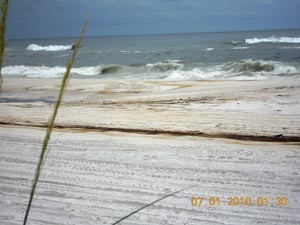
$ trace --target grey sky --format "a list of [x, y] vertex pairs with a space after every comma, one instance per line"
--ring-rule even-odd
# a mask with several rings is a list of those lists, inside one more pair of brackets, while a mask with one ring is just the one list
[[170, 33], [216, 31], [251, 30], [262, 29], [279, 29], [300, 28], [300, 0], [179, 0], [11, 0], [8, 24], [8, 38], [28, 38], [51, 37], [60, 37], [77, 36], [81, 28], [83, 22], [90, 11], [92, 15], [91, 20], [88, 30], [88, 35], [116, 35], [139, 34]]

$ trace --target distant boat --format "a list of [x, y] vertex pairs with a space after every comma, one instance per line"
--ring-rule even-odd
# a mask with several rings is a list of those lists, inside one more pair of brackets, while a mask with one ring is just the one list
[[[75, 50], [76, 46], [74, 43], [71, 47], [71, 50]], [[79, 46], [80, 49], [82, 46]]]

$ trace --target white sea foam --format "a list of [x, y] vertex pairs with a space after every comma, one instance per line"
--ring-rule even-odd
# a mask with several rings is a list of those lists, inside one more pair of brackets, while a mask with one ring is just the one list
[[26, 49], [26, 50], [33, 51], [61, 51], [70, 50], [72, 49], [72, 45], [53, 45], [45, 46], [41, 46], [34, 44], [30, 44]]
[[238, 61], [215, 65], [199, 67], [191, 70], [180, 70], [172, 71], [169, 76], [166, 77], [166, 79], [177, 80], [214, 80], [218, 79], [225, 80], [229, 79], [232, 80], [260, 80], [267, 79], [272, 77], [281, 76], [298, 75], [300, 74], [300, 70], [299, 66], [296, 66], [274, 61], [250, 60], [241, 60], [243, 61]]
[[151, 64], [147, 64], [146, 67], [147, 69], [148, 67], [148, 71], [153, 72], [162, 72], [178, 70], [182, 70], [184, 67], [183, 61], [179, 60], [165, 60], [167, 61], [162, 61], [157, 63]]
[[213, 48], [207, 48], [204, 50], [209, 51], [213, 51], [215, 49]]
[[131, 51], [121, 50], [120, 53], [129, 54], [135, 53], [134, 54], [144, 53], [145, 52], [134, 50], [136, 51]]
[[168, 76], [164, 79], [171, 80], [202, 80], [221, 79], [226, 79], [226, 75], [227, 71], [210, 69], [211, 68], [195, 68], [191, 70], [187, 70], [189, 71], [182, 70], [172, 71], [169, 76]]
[[264, 43], [277, 43], [275, 42], [282, 43], [300, 43], [300, 37], [275, 37], [271, 36], [273, 37], [263, 38], [255, 38], [257, 37], [250, 39], [245, 39], [245, 43], [249, 44]]
[[286, 47], [281, 47], [281, 49], [300, 49], [300, 46], [284, 46]]
[[246, 75], [236, 75], [236, 76], [228, 71], [222, 70], [211, 71], [203, 70], [199, 68], [196, 68], [190, 71], [173, 71], [170, 76], [169, 76], [164, 79], [171, 80], [263, 80], [268, 79], [268, 77], [261, 74], [255, 74], [250, 76]]
[[249, 49], [249, 47], [234, 47], [230, 49], [237, 50], [242, 50]]
[[[62, 77], [66, 70], [66, 68], [64, 67], [57, 67], [35, 66], [26, 66], [20, 65], [22, 66], [12, 66], [4, 67], [3, 70], [3, 75], [14, 76], [36, 77], [47, 78], [51, 78]], [[88, 67], [72, 68], [71, 73], [72, 74], [74, 74], [84, 76], [93, 76], [98, 75], [100, 70], [102, 69], [98, 66], [96, 67]]]
[[[273, 77], [281, 76], [285, 77], [289, 76], [300, 75], [300, 68], [299, 64], [292, 64], [274, 61], [250, 60], [244, 60], [212, 65], [202, 64], [194, 65], [194, 67], [189, 67], [178, 60], [169, 60], [143, 66], [136, 67], [120, 65], [102, 65], [91, 67], [86, 67], [72, 68], [71, 73], [72, 75], [83, 76], [93, 76], [106, 77], [108, 74], [110, 78], [114, 74], [118, 74], [118, 78], [137, 79], [159, 79], [163, 78], [167, 79], [184, 80], [197, 80], [208, 79], [212, 80], [219, 79], [231, 79], [248, 80], [267, 79]], [[10, 66], [2, 68], [4, 76], [17, 76], [30, 77], [53, 78], [62, 77], [65, 72], [65, 67], [30, 66]]]
[[299, 67], [297, 68], [296, 66], [281, 62], [275, 61], [252, 60], [247, 59], [249, 60], [245, 60], [234, 62], [229, 64], [232, 68], [233, 73], [234, 72], [238, 72], [246, 74], [260, 74], [268, 76], [289, 75], [299, 74]]

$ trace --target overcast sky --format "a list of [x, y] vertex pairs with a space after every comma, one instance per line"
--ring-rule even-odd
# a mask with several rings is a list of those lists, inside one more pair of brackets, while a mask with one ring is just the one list
[[65, 37], [77, 36], [81, 29], [82, 23], [90, 11], [92, 16], [88, 30], [88, 35], [96, 36], [101, 35], [155, 34], [166, 33], [221, 31], [253, 30], [262, 29], [281, 29], [300, 28], [300, 0], [11, 0], [9, 12], [7, 36], [11, 38]]

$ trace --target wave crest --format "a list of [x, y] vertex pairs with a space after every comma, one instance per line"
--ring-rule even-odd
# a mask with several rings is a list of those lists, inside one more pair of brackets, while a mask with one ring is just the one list
[[257, 37], [250, 39], [245, 39], [245, 43], [249, 44], [264, 43], [300, 43], [300, 37], [277, 37], [271, 36], [273, 37], [263, 38], [255, 38]]
[[147, 64], [146, 67], [150, 69], [148, 70], [151, 72], [164, 72], [178, 70], [182, 70], [184, 68], [184, 64], [181, 63], [184, 61], [178, 60], [168, 60], [160, 62], [153, 64]]
[[53, 45], [45, 46], [41, 46], [34, 44], [30, 44], [26, 49], [26, 50], [31, 51], [61, 51], [70, 50], [72, 49], [72, 45]]
[[[199, 63], [192, 66], [183, 64], [182, 61], [169, 61], [171, 60], [152, 64], [136, 66], [114, 65], [101, 65], [97, 66], [72, 68], [71, 73], [73, 75], [84, 77], [88, 76], [108, 78], [116, 74], [118, 78], [131, 79], [156, 79], [197, 80], [208, 79], [212, 80], [219, 79], [233, 79], [248, 80], [267, 79], [272, 77], [285, 76], [283, 77], [300, 75], [300, 64], [292, 64], [274, 61], [252, 60], [248, 60], [236, 61], [219, 64], [211, 64]], [[65, 67], [28, 66], [9, 66], [3, 68], [3, 75], [8, 76], [38, 77], [43, 78], [55, 78], [62, 77], [65, 72]]]
[[103, 65], [105, 66], [101, 66], [100, 70], [100, 74], [111, 74], [116, 73], [122, 69], [122, 66], [120, 65]]
[[214, 80], [218, 79], [225, 80], [259, 80], [268, 79], [272, 77], [283, 76], [287, 76], [300, 75], [300, 70], [299, 65], [296, 66], [287, 64], [282, 62], [273, 61], [251, 60], [243, 60], [241, 61], [237, 61], [214, 65], [206, 66], [205, 65], [194, 68], [188, 71], [182, 70], [174, 71], [165, 79], [186, 80]]
[[[13, 76], [35, 77], [48, 78], [55, 78], [62, 77], [66, 70], [66, 68], [64, 67], [57, 67], [35, 66], [27, 66], [22, 65], [18, 66], [12, 66], [4, 67], [3, 70], [3, 74]], [[88, 76], [94, 76], [99, 74], [100, 68], [99, 66], [95, 67], [88, 67], [72, 68], [71, 73], [71, 74], [75, 75]]]
[[275, 67], [275, 65], [274, 64], [260, 61], [243, 61], [239, 63], [235, 63], [235, 64], [238, 68], [238, 71], [241, 72], [259, 72], [263, 71], [268, 72], [274, 71]]
[[231, 63], [232, 71], [247, 74], [251, 73], [253, 74], [257, 74], [259, 73], [265, 75], [271, 75], [269, 76], [276, 75], [291, 75], [299, 73], [299, 71], [296, 67], [282, 62], [272, 61], [252, 60], [244, 60], [240, 61]]

